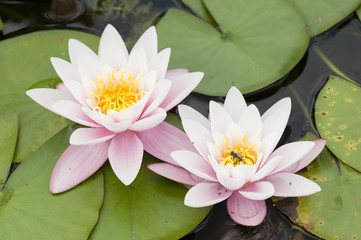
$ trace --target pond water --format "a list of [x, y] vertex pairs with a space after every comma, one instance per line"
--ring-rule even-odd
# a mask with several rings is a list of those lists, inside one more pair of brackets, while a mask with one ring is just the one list
[[[354, 13], [328, 31], [316, 37], [311, 39], [308, 51], [296, 67], [283, 78], [271, 85], [256, 92], [245, 95], [246, 100], [249, 104], [253, 103], [263, 112], [279, 99], [290, 95], [292, 102], [292, 110], [290, 119], [280, 143], [292, 142], [301, 138], [308, 130], [317, 133], [314, 123], [314, 102], [318, 93], [325, 83], [330, 74], [346, 75], [352, 79], [361, 83], [361, 24]], [[4, 28], [0, 36], [0, 40], [9, 38], [33, 31], [47, 29], [69, 28], [89, 32], [100, 35], [107, 23], [112, 23], [127, 40], [128, 47], [132, 45], [142, 32], [150, 25], [154, 24], [165, 11], [171, 7], [183, 9], [183, 5], [178, 2], [166, 0], [138, 1], [125, 1], [124, 8], [105, 10], [105, 1], [99, 1], [97, 5], [92, 4], [91, 1], [85, 1], [76, 8], [64, 13], [60, 13], [52, 9], [50, 1], [37, 1], [0, 1], [0, 15], [4, 24]], [[225, 202], [214, 207], [209, 215], [199, 226], [186, 236], [182, 240], [220, 239], [224, 240], [237, 239], [319, 239], [296, 227], [274, 207], [272, 201], [269, 199], [267, 217], [261, 225], [253, 228], [240, 226], [231, 220], [227, 214]], [[195, 93], [193, 93], [183, 101], [205, 115], [208, 114], [208, 100], [224, 101], [222, 97], [211, 97]]]

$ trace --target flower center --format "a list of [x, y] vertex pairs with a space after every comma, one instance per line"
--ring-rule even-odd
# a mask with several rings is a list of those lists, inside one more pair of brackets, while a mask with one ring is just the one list
[[240, 143], [238, 139], [238, 141], [233, 147], [229, 142], [229, 140], [226, 136], [226, 142], [224, 146], [224, 154], [222, 157], [222, 153], [220, 148], [219, 155], [220, 163], [223, 167], [224, 166], [228, 164], [232, 164], [233, 166], [237, 166], [243, 164], [249, 165], [251, 166], [255, 164], [257, 160], [258, 154], [258, 153], [257, 149], [253, 146], [251, 146], [245, 136], [244, 136]]
[[121, 77], [115, 77], [115, 70], [113, 69], [111, 74], [108, 74], [107, 84], [104, 80], [99, 74], [97, 77], [99, 81], [94, 81], [97, 89], [93, 92], [88, 92], [88, 94], [92, 96], [94, 104], [93, 110], [107, 114], [107, 110], [113, 110], [119, 112], [123, 111], [130, 106], [134, 105], [144, 96], [146, 92], [139, 87], [139, 83], [142, 78], [141, 74], [137, 75], [137, 78], [135, 79], [131, 70], [127, 77], [124, 68], [119, 71]]

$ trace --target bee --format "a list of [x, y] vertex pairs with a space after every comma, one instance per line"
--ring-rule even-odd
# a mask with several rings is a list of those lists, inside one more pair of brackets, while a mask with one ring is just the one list
[[236, 152], [232, 151], [231, 150], [230, 154], [232, 157], [236, 159], [240, 162], [244, 161], [243, 160], [242, 157], [237, 154]]

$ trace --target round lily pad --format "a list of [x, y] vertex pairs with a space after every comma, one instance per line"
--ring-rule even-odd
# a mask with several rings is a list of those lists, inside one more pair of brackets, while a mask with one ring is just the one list
[[311, 37], [315, 36], [327, 30], [350, 14], [360, 5], [361, 1], [359, 0], [350, 0], [346, 1], [332, 0], [323, 1], [325, 0], [290, 0], [303, 14], [308, 25]]
[[[322, 190], [318, 193], [304, 197], [283, 199], [276, 202], [276, 206], [294, 222], [303, 227], [308, 231], [323, 239], [333, 239], [337, 240], [346, 239], [361, 239], [361, 230], [360, 226], [361, 220], [361, 190], [360, 186], [361, 178], [361, 174], [345, 165], [341, 162], [337, 164], [328, 150], [324, 149], [322, 153], [307, 167], [307, 171], [299, 173], [319, 184]], [[314, 139], [314, 136], [309, 135], [305, 136], [307, 140]]]
[[7, 178], [12, 161], [15, 149], [18, 133], [18, 119], [16, 113], [5, 115], [0, 115], [0, 127], [1, 125], [0, 132], [0, 186], [2, 186]]
[[327, 139], [327, 146], [334, 155], [348, 165], [360, 171], [361, 171], [361, 128], [357, 127], [361, 125], [361, 90], [360, 86], [356, 84], [336, 76], [331, 75], [327, 82], [318, 95], [315, 105], [315, 117], [317, 129], [322, 137]]
[[33, 88], [37, 86], [49, 87], [58, 77], [50, 62], [50, 57], [59, 57], [64, 59], [68, 59], [68, 39], [73, 38], [78, 39], [94, 49], [98, 46], [99, 38], [93, 35], [76, 31], [66, 30], [51, 30], [36, 32], [8, 39], [0, 42], [0, 70], [1, 74], [0, 87], [0, 114], [17, 112], [19, 119], [19, 126], [20, 130], [15, 154], [14, 161], [21, 162], [28, 156], [67, 125], [67, 121], [34, 102], [25, 93], [29, 88]]
[[103, 199], [103, 178], [100, 171], [75, 188], [62, 194], [56, 195], [52, 195], [49, 190], [50, 175], [57, 160], [68, 145], [68, 139], [71, 132], [69, 129], [65, 129], [51, 139], [30, 156], [13, 172], [5, 186], [0, 193], [0, 233], [1, 239], [13, 240], [24, 239], [34, 240], [41, 239], [50, 239], [59, 240], [70, 239], [75, 240], [87, 238], [97, 221], [99, 212]]
[[210, 207], [202, 208], [191, 208], [184, 205], [184, 198], [188, 189], [183, 185], [177, 183], [162, 177], [150, 171], [146, 166], [151, 163], [154, 163], [156, 159], [149, 154], [145, 153], [141, 169], [135, 181], [129, 186], [125, 186], [114, 174], [109, 164], [106, 164], [103, 168], [105, 179], [105, 194], [104, 203], [100, 213], [99, 220], [90, 238], [91, 240], [102, 239], [106, 236], [107, 239], [154, 239], [158, 240], [163, 239], [178, 239], [186, 234], [201, 222], [209, 212]]
[[211, 15], [203, 3], [203, 0], [185, 0], [181, 1], [184, 2], [193, 12], [206, 21], [212, 25], [216, 27], [217, 27], [217, 23], [216, 23]]
[[205, 6], [218, 25], [216, 28], [199, 18], [185, 12], [171, 9], [166, 14], [157, 25], [160, 48], [171, 47], [172, 51], [170, 62], [170, 68], [184, 67], [194, 71], [202, 71], [206, 75], [194, 91], [205, 94], [216, 96], [225, 96], [231, 86], [236, 86], [244, 93], [255, 91], [270, 84], [284, 76], [302, 57], [307, 49], [309, 37], [307, 27], [302, 17], [298, 12], [288, 1], [280, 0], [269, 1], [265, 0], [254, 1], [250, 0], [241, 1], [235, 0], [202, 0]]

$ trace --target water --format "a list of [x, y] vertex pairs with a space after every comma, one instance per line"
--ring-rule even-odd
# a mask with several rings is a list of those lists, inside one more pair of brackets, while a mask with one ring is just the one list
[[[330, 74], [345, 75], [361, 84], [361, 72], [359, 63], [361, 62], [361, 25], [355, 14], [352, 14], [334, 27], [326, 32], [312, 39], [308, 50], [302, 59], [284, 78], [265, 88], [245, 96], [247, 102], [254, 104], [263, 112], [279, 99], [289, 96], [292, 100], [292, 113], [280, 144], [299, 140], [308, 130], [317, 133], [314, 124], [313, 106], [318, 93], [325, 83]], [[4, 1], [0, 2], [0, 14], [5, 26], [0, 36], [0, 40], [37, 30], [67, 28], [76, 29], [100, 35], [107, 23], [113, 24], [127, 40], [128, 47], [132, 46], [141, 33], [151, 25], [169, 8], [183, 8], [177, 1], [162, 0], [142, 1], [138, 0], [120, 1], [100, 1], [95, 5], [90, 1], [84, 1], [80, 4], [64, 12], [55, 11], [53, 3], [46, 1]], [[272, 201], [267, 200], [268, 211], [265, 221], [257, 227], [244, 227], [233, 222], [228, 216], [225, 203], [217, 204], [206, 219], [196, 229], [181, 239], [186, 240], [217, 239], [227, 240], [244, 239], [319, 239], [296, 227], [274, 207]], [[195, 93], [192, 93], [184, 102], [207, 116], [209, 100], [224, 101], [224, 97], [211, 97]], [[105, 3], [118, 4], [118, 8], [106, 11]], [[119, 4], [121, 2], [127, 2], [126, 6]]]

